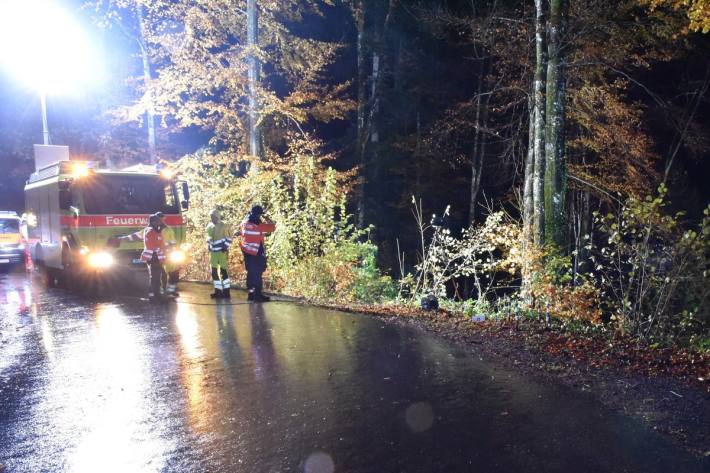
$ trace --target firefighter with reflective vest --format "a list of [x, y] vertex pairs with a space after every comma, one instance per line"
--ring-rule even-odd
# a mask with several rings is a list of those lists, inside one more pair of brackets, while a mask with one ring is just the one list
[[[177, 291], [177, 284], [179, 280], [179, 275], [180, 265], [172, 262], [167, 258], [164, 263], [164, 270], [161, 276], [161, 288], [164, 288], [164, 295], [171, 297], [176, 297], [179, 295]], [[170, 250], [177, 245], [175, 235], [172, 229], [164, 223], [164, 215], [161, 211], [153, 214], [158, 217], [158, 226], [166, 248], [166, 255], [170, 255]], [[150, 227], [145, 228], [129, 235], [109, 239], [109, 246], [119, 247], [121, 241], [128, 241], [132, 242], [139, 241], [144, 241], [145, 233]]]
[[267, 263], [264, 245], [265, 236], [275, 230], [275, 223], [269, 218], [265, 216], [263, 208], [256, 204], [241, 224], [241, 240], [240, 244], [244, 259], [247, 275], [248, 301], [263, 302], [270, 300], [269, 297], [263, 295], [263, 282], [262, 277], [263, 273], [266, 269]]
[[149, 272], [149, 279], [150, 283], [149, 294], [149, 298], [153, 301], [161, 300], [160, 292], [163, 276], [165, 271], [164, 266], [167, 254], [167, 248], [162, 233], [161, 217], [157, 214], [154, 214], [149, 217], [149, 225], [144, 231], [143, 236], [144, 248], [140, 259], [147, 264]]
[[229, 299], [231, 283], [228, 273], [228, 261], [229, 249], [232, 243], [232, 232], [228, 225], [222, 222], [218, 210], [215, 209], [210, 212], [210, 217], [211, 221], [206, 228], [208, 248], [210, 256], [210, 261], [211, 271], [214, 287], [214, 291], [211, 295], [212, 298], [222, 298]]
[[[170, 297], [176, 297], [179, 295], [177, 291], [177, 286], [179, 279], [179, 275], [181, 264], [173, 261], [170, 256], [165, 263], [165, 274], [162, 282], [165, 289], [165, 294]], [[166, 245], [168, 256], [177, 246], [177, 240], [173, 229], [164, 223], [164, 215], [161, 211], [156, 214], [160, 217], [160, 224], [162, 228], [161, 232]]]

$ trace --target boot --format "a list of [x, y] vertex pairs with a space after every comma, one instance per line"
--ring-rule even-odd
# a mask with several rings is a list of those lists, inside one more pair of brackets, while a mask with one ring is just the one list
[[215, 288], [214, 293], [210, 294], [210, 296], [213, 300], [214, 299], [222, 298], [223, 291], [220, 289], [216, 289]]
[[231, 299], [230, 289], [227, 289], [223, 290], [221, 298], [226, 299]]
[[268, 302], [271, 300], [270, 297], [263, 295], [263, 293], [259, 292], [255, 292], [253, 297], [255, 302]]
[[179, 296], [179, 294], [177, 291], [177, 285], [173, 283], [174, 284], [167, 284], [166, 286], [164, 295], [168, 297], [174, 298]]
[[251, 302], [253, 302], [255, 300], [254, 297], [254, 292], [250, 291], [248, 294], [247, 300]]
[[149, 294], [148, 300], [152, 303], [162, 303], [166, 301], [166, 300], [163, 295], [157, 294]]

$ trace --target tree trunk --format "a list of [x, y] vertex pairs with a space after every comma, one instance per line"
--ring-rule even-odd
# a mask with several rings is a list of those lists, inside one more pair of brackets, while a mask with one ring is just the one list
[[138, 41], [141, 53], [145, 91], [146, 107], [146, 125], [148, 136], [149, 159], [151, 164], [157, 164], [156, 140], [155, 125], [155, 114], [151, 88], [152, 75], [149, 54], [146, 40], [144, 19], [143, 18], [143, 7], [140, 3], [136, 5], [137, 18], [139, 26], [139, 36]]
[[[481, 179], [484, 166], [486, 146], [488, 137], [486, 133], [481, 133], [478, 142], [477, 148], [472, 166], [471, 203], [469, 218], [470, 224], [475, 223], [477, 197], [480, 191]], [[483, 106], [481, 123], [484, 129], [487, 127], [488, 112], [487, 107], [487, 102]]]
[[[361, 30], [359, 34], [358, 47], [358, 98], [360, 102], [358, 106], [358, 114], [362, 106], [362, 128], [358, 123], [358, 150], [360, 154], [360, 174], [362, 181], [359, 199], [358, 218], [358, 224], [360, 228], [364, 228], [368, 213], [370, 181], [374, 179], [373, 174], [377, 169], [373, 164], [377, 164], [378, 145], [381, 139], [380, 114], [380, 103], [382, 92], [382, 80], [387, 54], [386, 36], [393, 10], [396, 5], [396, 0], [389, 0], [387, 9], [383, 9], [384, 3], [363, 1], [359, 3], [361, 10]], [[372, 57], [369, 79], [365, 68], [368, 62], [367, 58], [371, 53]], [[369, 97], [366, 98], [367, 91], [366, 86], [368, 82], [370, 86]]]
[[550, 17], [548, 23], [548, 55], [546, 103], [545, 164], [545, 242], [554, 246], [560, 250], [566, 251], [566, 192], [567, 186], [566, 179], [565, 146], [564, 128], [565, 122], [565, 80], [564, 61], [561, 44], [561, 39], [565, 32], [566, 20], [567, 0], [550, 0]]
[[421, 195], [421, 149], [421, 118], [419, 110], [420, 101], [418, 99], [417, 103], [416, 122], [416, 143], [414, 156], [415, 162], [415, 196], [420, 199]]
[[523, 203], [523, 238], [522, 242], [523, 260], [521, 271], [522, 280], [521, 283], [521, 293], [525, 301], [531, 302], [531, 277], [532, 257], [530, 250], [534, 244], [533, 226], [535, 216], [533, 191], [535, 151], [534, 147], [535, 135], [535, 115], [534, 96], [531, 94], [528, 101], [529, 115], [529, 124], [528, 147], [524, 170]]
[[482, 168], [482, 160], [479, 154], [479, 144], [481, 137], [481, 122], [480, 118], [481, 114], [481, 96], [483, 85], [483, 71], [481, 70], [478, 77], [477, 84], [477, 89], [476, 108], [474, 122], [475, 129], [474, 134], [474, 140], [471, 155], [471, 176], [469, 206], [469, 226], [473, 225], [475, 220], [476, 206], [477, 196], [479, 192], [480, 180], [480, 176]]
[[528, 147], [524, 169], [523, 204], [522, 215], [523, 213], [523, 233], [524, 243], [526, 246], [533, 242], [533, 229], [534, 207], [533, 193], [534, 169], [534, 162], [535, 152], [534, 148], [535, 134], [535, 113], [534, 98], [532, 93], [528, 100], [529, 116], [529, 124]]
[[379, 93], [380, 57], [378, 51], [374, 51], [372, 57], [372, 64], [371, 87], [369, 101], [371, 105], [371, 115], [369, 135], [369, 141], [372, 143], [378, 143], [379, 139], [378, 124], [375, 118], [379, 111], [379, 99], [378, 95]]
[[249, 154], [262, 159], [261, 138], [259, 123], [258, 85], [260, 70], [260, 63], [253, 51], [258, 47], [258, 17], [257, 0], [247, 0], [247, 45], [249, 52], [247, 59], [248, 73], [248, 134]]
[[545, 14], [543, 0], [535, 0], [536, 15], [535, 26], [536, 61], [535, 65], [534, 84], [534, 147], [533, 192], [533, 241], [538, 246], [544, 244], [545, 232], [544, 180], [545, 174], [545, 138], [546, 116], [545, 103], [546, 73], [547, 60], [546, 49]]
[[591, 225], [592, 221], [590, 201], [591, 197], [589, 192], [585, 190], [581, 190], [573, 194], [574, 198], [573, 206], [571, 204], [570, 214], [573, 219], [572, 231], [574, 263], [573, 268], [573, 281], [576, 286], [579, 282], [578, 277], [579, 274], [584, 274], [588, 272], [588, 264], [589, 252], [586, 248], [588, 242], [587, 237], [591, 237]]
[[358, 32], [357, 37], [357, 125], [356, 152], [359, 161], [360, 169], [360, 174], [362, 181], [358, 189], [357, 201], [358, 203], [358, 227], [364, 228], [365, 216], [365, 192], [366, 180], [365, 173], [367, 169], [365, 158], [366, 134], [365, 123], [366, 117], [368, 112], [367, 93], [368, 72], [367, 67], [367, 48], [369, 48], [369, 41], [367, 37], [367, 31], [365, 27], [365, 2], [361, 0], [355, 5], [355, 20]]

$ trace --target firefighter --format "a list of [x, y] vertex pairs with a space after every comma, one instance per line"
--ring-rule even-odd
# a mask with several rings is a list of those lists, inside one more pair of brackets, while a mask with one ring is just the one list
[[212, 298], [223, 298], [228, 299], [231, 297], [230, 292], [231, 283], [227, 272], [228, 264], [228, 252], [232, 242], [231, 238], [232, 233], [228, 225], [222, 222], [218, 210], [214, 209], [210, 213], [211, 222], [207, 225], [206, 229], [211, 271], [214, 287], [214, 292], [209, 296]]
[[[164, 264], [164, 270], [161, 275], [161, 293], [170, 297], [176, 297], [179, 295], [177, 291], [177, 285], [179, 278], [180, 265], [172, 262], [167, 258]], [[154, 214], [158, 219], [157, 226], [158, 227], [166, 247], [165, 255], [169, 255], [171, 249], [178, 244], [172, 229], [164, 223], [164, 215], [161, 211]], [[144, 241], [146, 232], [151, 228], [150, 226], [126, 236], [121, 236], [109, 239], [108, 246], [119, 248], [121, 241]]]
[[264, 296], [262, 292], [263, 288], [263, 282], [262, 277], [263, 273], [266, 269], [267, 263], [264, 245], [265, 235], [275, 230], [275, 223], [269, 218], [264, 215], [263, 207], [255, 205], [241, 224], [241, 240], [240, 245], [243, 253], [247, 276], [248, 300], [256, 302], [265, 302], [270, 300], [269, 296]]
[[156, 213], [149, 216], [149, 225], [145, 230], [143, 235], [144, 249], [141, 255], [141, 259], [148, 265], [150, 286], [148, 295], [151, 301], [160, 301], [162, 298], [160, 292], [164, 271], [165, 273], [164, 265], [167, 253], [166, 249], [166, 245], [162, 235], [161, 217]]
[[[162, 283], [165, 295], [171, 297], [176, 297], [179, 295], [177, 291], [177, 285], [179, 278], [180, 265], [173, 262], [168, 258], [164, 266], [165, 270]], [[167, 250], [167, 254], [178, 245], [173, 229], [165, 224], [164, 219], [164, 215], [161, 211], [156, 213], [160, 220], [159, 223], [161, 227], [161, 231]]]

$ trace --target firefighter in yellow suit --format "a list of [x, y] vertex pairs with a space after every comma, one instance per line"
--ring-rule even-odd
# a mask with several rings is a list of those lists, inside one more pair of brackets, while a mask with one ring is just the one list
[[[163, 285], [165, 289], [165, 295], [172, 297], [176, 297], [179, 295], [177, 291], [177, 286], [179, 279], [179, 275], [181, 264], [173, 261], [168, 257], [164, 265], [165, 273], [165, 277], [163, 281]], [[161, 212], [156, 212], [160, 219], [161, 231], [168, 253], [172, 250], [177, 247], [177, 240], [173, 229], [164, 223], [164, 214]]]
[[215, 209], [210, 212], [210, 217], [211, 221], [206, 228], [208, 248], [210, 256], [210, 262], [214, 291], [211, 295], [212, 298], [230, 298], [230, 290], [231, 284], [228, 273], [228, 261], [229, 249], [232, 243], [232, 232], [228, 225], [222, 222], [218, 211]]

